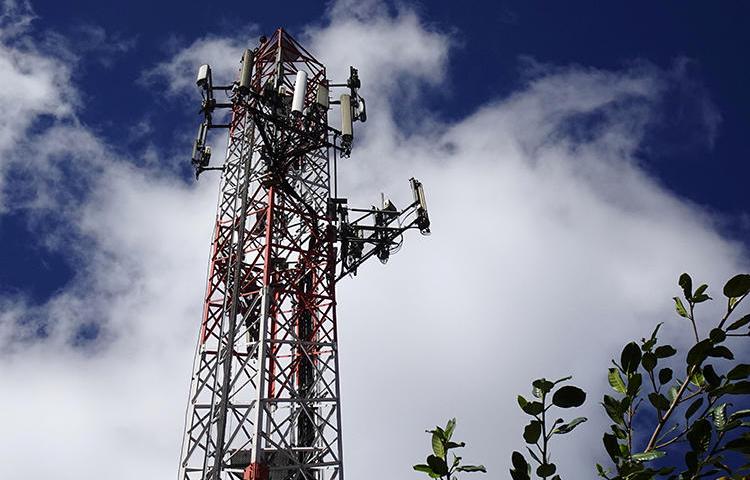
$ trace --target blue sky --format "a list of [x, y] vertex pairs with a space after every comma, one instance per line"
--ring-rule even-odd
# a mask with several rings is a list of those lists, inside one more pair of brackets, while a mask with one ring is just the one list
[[[750, 41], [750, 8], [744, 2], [622, 2], [470, 2], [388, 3], [341, 1], [332, 3], [299, 2], [281, 7], [251, 3], [130, 2], [117, 8], [106, 2], [4, 2], [0, 38], [7, 116], [0, 124], [0, 236], [0, 345], [5, 359], [0, 370], [10, 393], [1, 405], [15, 419], [33, 413], [49, 425], [40, 448], [36, 436], [10, 424], [17, 446], [56, 452], [54, 462], [87, 479], [76, 459], [97, 447], [104, 465], [126, 454], [156, 478], [175, 471], [217, 185], [215, 175], [195, 183], [188, 163], [200, 99], [192, 84], [196, 65], [207, 61], [230, 82], [242, 49], [281, 25], [328, 64], [331, 77], [343, 78], [350, 63], [360, 67], [370, 120], [359, 128], [352, 161], [342, 168], [342, 186], [355, 203], [366, 205], [384, 189], [402, 204], [408, 196], [407, 178], [415, 175], [425, 182], [435, 229], [431, 238], [408, 238], [405, 247], [385, 268], [372, 264], [340, 289], [343, 380], [347, 468], [351, 475], [367, 476], [367, 453], [396, 436], [409, 445], [421, 445], [423, 427], [457, 414], [478, 459], [503, 472], [519, 435], [496, 440], [488, 431], [519, 431], [514, 395], [532, 378], [576, 373], [578, 381], [597, 398], [605, 363], [627, 339], [646, 336], [657, 321], [668, 320], [664, 332], [677, 342], [689, 332], [673, 318], [671, 300], [682, 270], [714, 285], [748, 267], [746, 180], [749, 174], [750, 73], [745, 50]], [[569, 471], [583, 475], [598, 436], [593, 412], [591, 426], [569, 450]], [[441, 361], [434, 344], [453, 352], [445, 374], [458, 378], [455, 391], [435, 400], [433, 365]], [[423, 453], [395, 442], [384, 448], [403, 479]], [[0, 462], [0, 477], [15, 478], [26, 460], [23, 455]], [[73, 429], [81, 433], [66, 443], [54, 438]], [[66, 406], [66, 413], [48, 412], [48, 402]], [[488, 416], [490, 397], [498, 414]], [[212, 140], [220, 159], [221, 139]]]
[[[426, 93], [425, 106], [444, 120], [460, 118], [492, 98], [508, 94], [523, 83], [527, 62], [615, 69], [645, 61], [666, 71], [673, 77], [637, 155], [646, 170], [679, 195], [715, 210], [727, 232], [741, 240], [748, 234], [748, 216], [740, 199], [750, 167], [746, 160], [750, 151], [745, 139], [748, 126], [750, 67], [743, 60], [750, 35], [747, 25], [750, 7], [743, 1], [708, 6], [700, 2], [623, 3], [604, 6], [597, 2], [576, 2], [572, 5], [555, 2], [430, 2], [410, 5], [431, 28], [448, 32], [456, 40], [444, 86]], [[302, 30], [312, 22], [320, 22], [325, 3], [298, 2], [291, 8], [250, 8], [241, 4], [215, 4], [176, 2], [128, 2], [127, 8], [114, 8], [106, 2], [34, 2], [36, 35], [54, 30], [65, 37], [83, 56], [76, 65], [75, 80], [87, 97], [79, 112], [79, 119], [101, 134], [114, 147], [123, 151], [142, 148], [153, 137], [138, 131], [137, 124], [147, 121], [165, 149], [189, 151], [189, 141], [184, 131], [192, 113], [184, 101], [176, 101], [142, 82], [143, 71], [175, 51], [179, 45], [207, 35], [219, 36], [246, 31], [248, 40], [282, 25], [293, 32]], [[38, 249], [22, 219], [12, 215], [4, 219], [1, 227], [7, 242], [0, 258], [12, 266], [24, 258], [24, 267], [4, 269], [0, 279], [0, 291], [24, 291], [42, 300], [73, 274], [61, 256]]]

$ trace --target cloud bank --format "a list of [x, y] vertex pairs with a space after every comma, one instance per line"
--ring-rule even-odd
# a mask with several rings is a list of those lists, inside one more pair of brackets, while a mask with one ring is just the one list
[[[523, 421], [514, 399], [534, 377], [576, 374], [576, 382], [590, 392], [589, 422], [555, 454], [560, 470], [573, 478], [592, 478], [592, 459], [601, 459], [596, 401], [605, 383], [606, 363], [629, 338], [641, 338], [660, 320], [672, 338], [684, 338], [686, 326], [673, 319], [670, 301], [678, 273], [688, 271], [717, 288], [726, 276], [748, 268], [745, 250], [719, 234], [708, 212], [666, 190], [644, 169], [638, 153], [670, 74], [647, 63], [609, 72], [586, 67], [535, 65], [522, 88], [507, 97], [491, 99], [468, 117], [442, 122], [430, 115], [421, 93], [439, 89], [448, 76], [454, 36], [425, 24], [416, 12], [403, 7], [395, 12], [373, 1], [354, 12], [349, 2], [337, 2], [321, 21], [298, 35], [337, 78], [345, 75], [349, 64], [359, 66], [371, 118], [358, 128], [353, 158], [340, 167], [343, 193], [356, 205], [369, 205], [383, 189], [401, 206], [409, 201], [407, 179], [414, 175], [425, 183], [434, 229], [429, 239], [411, 235], [386, 267], [373, 263], [340, 284], [339, 299], [345, 471], [350, 478], [419, 478], [409, 466], [422, 460], [429, 444], [423, 430], [454, 415], [460, 419], [457, 435], [469, 442], [465, 459], [485, 463], [493, 476], [505, 476], [510, 452], [523, 446], [519, 431]], [[194, 185], [119, 154], [77, 118], [77, 87], [57, 57], [40, 53], [27, 29], [30, 10], [7, 4], [3, 20], [13, 26], [0, 49], [0, 70], [15, 90], [2, 103], [13, 97], [16, 121], [0, 124], [0, 152], [30, 151], [25, 157], [3, 163], [2, 178], [24, 161], [23, 182], [3, 183], [2, 212], [22, 205], [31, 225], [41, 228], [47, 249], [65, 249], [77, 274], [44, 304], [33, 304], [19, 296], [0, 298], [0, 406], [8, 433], [0, 439], [0, 478], [25, 478], [31, 464], [36, 475], [67, 479], [108, 478], [168, 478], [176, 472], [194, 343], [197, 332], [217, 182], [207, 175]], [[143, 82], [160, 82], [177, 96], [192, 87], [194, 64], [213, 61], [218, 75], [230, 79], [247, 38], [198, 38], [143, 74]], [[66, 167], [85, 172], [83, 184], [72, 182]]]

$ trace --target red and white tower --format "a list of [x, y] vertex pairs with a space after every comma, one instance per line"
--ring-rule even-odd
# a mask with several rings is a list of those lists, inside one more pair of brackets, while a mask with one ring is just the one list
[[[221, 170], [221, 181], [202, 318], [194, 365], [179, 473], [179, 480], [243, 479], [248, 480], [330, 480], [343, 478], [335, 284], [340, 278], [355, 273], [358, 266], [373, 254], [385, 262], [406, 229], [415, 228], [428, 234], [429, 224], [422, 185], [412, 178], [414, 202], [402, 211], [386, 200], [381, 208], [349, 209], [345, 199], [335, 198], [335, 175], [337, 160], [350, 154], [354, 121], [365, 121], [365, 104], [358, 92], [360, 81], [353, 67], [346, 83], [330, 84], [324, 66], [281, 28], [270, 39], [262, 38], [259, 47], [244, 51], [237, 81], [227, 86], [214, 86], [209, 65], [200, 67], [197, 83], [203, 94], [203, 119], [192, 155], [197, 175], [206, 170]], [[210, 147], [205, 144], [208, 130], [225, 127], [230, 132], [226, 157], [221, 166], [210, 167]], [[328, 126], [328, 112], [332, 105], [341, 106], [341, 128]], [[228, 110], [228, 124], [213, 123], [222, 110]], [[342, 92], [337, 99], [331, 100], [332, 91]], [[220, 92], [227, 100], [217, 101]]]

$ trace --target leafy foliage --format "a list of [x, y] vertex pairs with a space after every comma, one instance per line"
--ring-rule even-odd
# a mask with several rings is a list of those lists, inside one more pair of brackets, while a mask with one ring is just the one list
[[[567, 422], [559, 417], [550, 424], [548, 412], [554, 407], [566, 409], [580, 406], [585, 402], [586, 394], [582, 389], [572, 385], [556, 386], [571, 379], [571, 377], [566, 377], [553, 382], [544, 378], [535, 380], [532, 384], [532, 394], [537, 400], [530, 401], [519, 394], [518, 403], [520, 407], [531, 419], [524, 429], [523, 438], [528, 445], [527, 450], [532, 460], [536, 465], [534, 472], [539, 478], [546, 478], [551, 477], [555, 480], [560, 480], [560, 476], [555, 474], [557, 470], [556, 465], [551, 462], [549, 444], [554, 435], [563, 435], [571, 432], [579, 425], [588, 419], [579, 417]], [[513, 480], [530, 480], [532, 476], [532, 466], [521, 452], [514, 451], [511, 457], [513, 468], [509, 471]], [[551, 393], [551, 403], [547, 402]]]
[[[618, 363], [613, 359], [614, 368], [609, 369], [607, 377], [615, 395], [604, 395], [602, 405], [611, 421], [610, 432], [603, 434], [603, 444], [614, 466], [611, 472], [599, 464], [596, 469], [600, 477], [612, 480], [682, 479], [713, 478], [748, 478], [750, 463], [734, 468], [727, 467], [726, 456], [734, 452], [750, 455], [750, 423], [743, 420], [750, 412], [745, 410], [732, 410], [732, 396], [750, 394], [750, 365], [740, 363], [732, 364], [734, 353], [727, 343], [728, 337], [748, 337], [750, 332], [738, 332], [750, 323], [750, 316], [745, 316], [725, 326], [733, 312], [750, 291], [750, 275], [738, 275], [729, 280], [722, 291], [727, 298], [726, 313], [702, 338], [695, 314], [696, 305], [712, 299], [707, 293], [708, 286], [703, 284], [693, 291], [693, 279], [687, 274], [682, 274], [678, 282], [683, 294], [682, 298], [674, 297], [675, 312], [689, 323], [695, 342], [687, 350], [680, 372], [675, 376], [676, 362], [666, 360], [678, 354], [678, 350], [670, 344], [658, 345], [659, 324], [648, 339], [628, 343], [623, 349]], [[645, 432], [637, 431], [635, 426], [649, 425], [650, 419], [654, 424]], [[637, 440], [645, 437], [649, 441], [639, 446]], [[653, 465], [662, 458], [658, 463], [669, 465], [660, 467]]]
[[[452, 439], [456, 424], [455, 418], [448, 421], [445, 427], [436, 426], [435, 429], [426, 431], [431, 437], [432, 454], [428, 455], [425, 464], [418, 464], [413, 466], [414, 470], [426, 473], [431, 478], [441, 478], [445, 480], [456, 480], [455, 473], [460, 472], [481, 472], [486, 473], [486, 468], [482, 465], [463, 465], [461, 457], [450, 451], [456, 449], [465, 447], [465, 442], [454, 442]], [[449, 461], [448, 454], [450, 453], [453, 458]]]
[[[750, 364], [736, 362], [730, 341], [734, 337], [750, 337], [750, 314], [729, 321], [739, 305], [750, 293], [750, 274], [736, 275], [725, 284], [726, 311], [716, 325], [699, 327], [695, 315], [695, 305], [711, 300], [706, 283], [693, 290], [693, 279], [685, 272], [677, 280], [683, 296], [673, 298], [676, 314], [688, 323], [695, 339], [679, 361], [679, 350], [670, 344], [660, 344], [658, 335], [662, 324], [657, 325], [649, 338], [627, 343], [607, 373], [607, 380], [614, 393], [603, 397], [601, 405], [612, 423], [602, 437], [603, 446], [612, 463], [610, 469], [596, 463], [597, 475], [608, 480], [695, 480], [703, 478], [722, 480], [750, 480], [750, 409], [736, 408], [733, 401], [750, 399]], [[543, 378], [532, 381], [532, 400], [519, 395], [517, 399], [520, 409], [531, 418], [522, 433], [530, 460], [517, 450], [512, 453], [510, 474], [513, 480], [531, 480], [534, 475], [542, 479], [562, 480], [550, 456], [550, 442], [554, 436], [568, 434], [587, 419], [582, 416], [567, 422], [560, 417], [550, 423], [551, 408], [571, 409], [583, 405], [587, 394], [578, 387], [563, 384], [573, 377], [567, 377], [553, 382]], [[484, 466], [460, 466], [461, 458], [455, 456], [449, 468], [447, 461], [448, 450], [465, 445], [449, 441], [456, 422], [452, 419], [445, 428], [432, 430], [433, 455], [428, 456], [426, 464], [415, 465], [413, 469], [427, 473], [430, 477], [452, 480], [455, 472], [485, 471]]]

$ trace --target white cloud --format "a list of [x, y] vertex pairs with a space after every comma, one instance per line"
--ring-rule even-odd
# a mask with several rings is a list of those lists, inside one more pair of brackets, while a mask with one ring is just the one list
[[211, 65], [213, 77], [215, 85], [228, 84], [235, 80], [240, 66], [243, 53], [246, 48], [256, 43], [255, 26], [250, 26], [247, 31], [237, 38], [230, 38], [211, 36], [199, 38], [186, 48], [180, 48], [172, 57], [148, 70], [143, 74], [142, 81], [147, 84], [166, 83], [168, 93], [172, 95], [185, 94], [193, 94], [196, 90], [195, 80], [199, 66], [207, 63]]
[[18, 35], [25, 32], [36, 17], [31, 8], [28, 0], [3, 0], [0, 13], [0, 35], [4, 41], [10, 39]]
[[[0, 153], [4, 158], [0, 165], [0, 188], [7, 169], [18, 154], [14, 149], [34, 122], [44, 118], [59, 119], [69, 118], [72, 114], [75, 101], [75, 92], [70, 85], [70, 71], [67, 65], [55, 58], [39, 53], [18, 36], [29, 20], [23, 18], [14, 22], [7, 9], [3, 19], [3, 34], [0, 38], [0, 81], [4, 87], [0, 91], [0, 101], [4, 107], [4, 112], [0, 120]], [[0, 212], [5, 209], [0, 196]]]
[[[664, 71], [644, 65], [621, 71], [539, 66], [523, 88], [507, 98], [491, 100], [471, 116], [442, 124], [424, 112], [419, 89], [439, 89], [446, 76], [452, 37], [430, 28], [408, 9], [390, 12], [373, 1], [364, 6], [366, 14], [353, 12], [351, 3], [335, 3], [324, 24], [311, 27], [302, 35], [335, 77], [345, 75], [348, 64], [358, 65], [372, 109], [368, 123], [358, 126], [354, 157], [340, 164], [345, 191], [356, 205], [375, 199], [380, 188], [393, 193], [397, 205], [408, 203], [407, 178], [417, 176], [425, 183], [435, 232], [428, 239], [409, 234], [402, 251], [386, 266], [367, 264], [356, 279], [343, 280], [339, 290], [346, 470], [350, 478], [379, 478], [385, 469], [394, 478], [420, 478], [411, 468], [429, 449], [424, 429], [455, 415], [459, 417], [458, 435], [470, 443], [464, 458], [485, 463], [493, 476], [505, 476], [510, 450], [521, 449], [520, 430], [523, 419], [514, 402], [533, 377], [575, 374], [577, 382], [589, 390], [591, 423], [580, 428], [559, 452], [560, 468], [574, 479], [591, 477], [590, 460], [600, 452], [597, 404], [607, 361], [628, 338], [647, 335], [655, 322], [667, 319], [667, 334], [678, 338], [684, 335], [669, 306], [677, 274], [686, 270], [713, 284], [748, 265], [742, 247], [719, 236], [705, 211], [665, 190], [639, 166], [636, 151], [664, 87]], [[28, 185], [44, 185], [27, 203], [41, 219], [63, 210], [58, 226], [44, 230], [51, 248], [69, 247], [76, 269], [75, 279], [45, 304], [35, 306], [16, 298], [4, 298], [0, 322], [2, 401], [6, 434], [0, 441], [0, 478], [23, 478], [32, 463], [37, 475], [61, 478], [131, 478], [134, 470], [151, 479], [175, 475], [194, 339], [197, 331], [217, 178], [206, 175], [196, 187], [152, 170], [134, 168], [74, 119], [76, 90], [69, 76], [49, 76], [57, 61], [38, 52], [5, 45], [0, 58], [9, 65], [19, 94], [32, 99], [17, 112], [25, 124], [0, 124], [3, 152], [29, 143], [30, 124], [48, 114], [60, 120], [35, 138]], [[166, 81], [171, 94], [192, 89], [194, 66], [211, 62], [218, 77], [231, 79], [247, 39], [243, 38], [200, 38], [152, 70], [145, 81]], [[81, 164], [87, 193], [79, 196], [58, 167], [69, 160]], [[102, 332], [98, 342], [75, 346], [82, 325], [97, 324]]]
[[[391, 15], [380, 2], [339, 2], [333, 5], [326, 20], [322, 25], [312, 26], [305, 30], [303, 36], [312, 51], [322, 53], [330, 78], [343, 78], [348, 75], [350, 65], [357, 66], [367, 91], [388, 94], [402, 93], [404, 88], [411, 88], [416, 80], [419, 84], [436, 86], [445, 79], [447, 68], [447, 57], [451, 41], [450, 37], [425, 25], [414, 11], [401, 8]], [[382, 95], [373, 99], [383, 101]]]

